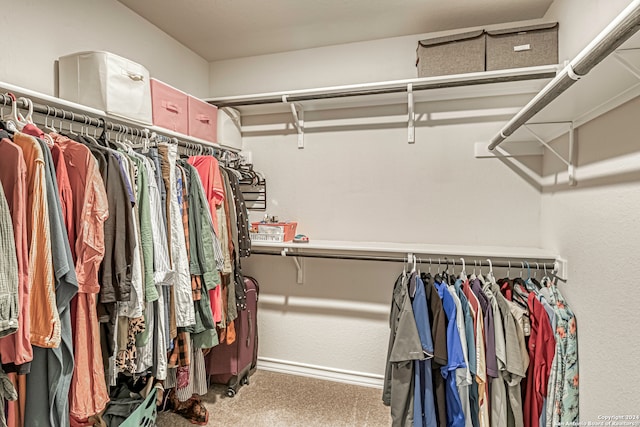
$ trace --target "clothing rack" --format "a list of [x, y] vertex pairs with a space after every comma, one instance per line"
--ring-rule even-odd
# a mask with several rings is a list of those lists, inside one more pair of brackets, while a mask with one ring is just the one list
[[[295, 252], [290, 253], [288, 252], [284, 255], [280, 252], [266, 251], [262, 250], [252, 250], [252, 254], [257, 255], [270, 255], [313, 258], [348, 260], [376, 261], [381, 262], [408, 262], [408, 257], [377, 256], [355, 255], [329, 254], [303, 253]], [[491, 261], [492, 267], [507, 268], [513, 268], [522, 267], [522, 265], [528, 263], [530, 267], [537, 268], [545, 268], [553, 270], [557, 267], [555, 262], [531, 262], [527, 260], [509, 260], [505, 261]], [[465, 259], [466, 266], [470, 265], [468, 261], [463, 257], [452, 258], [448, 257], [435, 258], [431, 257], [423, 257], [417, 256], [416, 260], [418, 263], [436, 265], [453, 265], [451, 266], [461, 265], [460, 258]], [[471, 261], [479, 261], [475, 256]], [[484, 263], [479, 265], [488, 265], [485, 259]]]
[[408, 263], [427, 265], [438, 268], [444, 266], [447, 270], [449, 265], [455, 269], [458, 265], [464, 271], [473, 264], [473, 269], [487, 266], [491, 271], [494, 267], [511, 269], [511, 268], [532, 271], [548, 271], [561, 280], [566, 280], [566, 262], [561, 259], [552, 260], [548, 258], [520, 259], [512, 260], [502, 257], [497, 261], [475, 255], [469, 257], [461, 256], [441, 256], [436, 258], [431, 254], [416, 254], [409, 252], [404, 257], [392, 256], [356, 255], [300, 252], [289, 252], [289, 247], [284, 247], [280, 252], [256, 249], [252, 249], [251, 254], [256, 255], [279, 256], [292, 258], [297, 269], [297, 284], [304, 284], [304, 267], [299, 258], [313, 258], [343, 260]]

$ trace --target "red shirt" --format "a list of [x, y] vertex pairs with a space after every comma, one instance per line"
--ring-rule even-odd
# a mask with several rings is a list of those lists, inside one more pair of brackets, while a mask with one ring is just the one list
[[544, 408], [543, 403], [547, 393], [547, 385], [555, 352], [555, 340], [548, 316], [543, 306], [536, 298], [532, 291], [528, 297], [527, 303], [530, 315], [531, 331], [528, 348], [530, 362], [528, 367], [524, 406], [524, 427], [538, 427], [541, 413]]

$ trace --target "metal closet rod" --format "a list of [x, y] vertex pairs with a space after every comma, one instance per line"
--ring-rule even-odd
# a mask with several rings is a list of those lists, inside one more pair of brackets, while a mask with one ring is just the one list
[[640, 29], [640, 0], [634, 0], [621, 14], [586, 47], [550, 82], [519, 112], [515, 115], [491, 141], [488, 150], [493, 150], [507, 138], [570, 87], [579, 79], [584, 76], [633, 35]]
[[[417, 91], [433, 89], [450, 88], [495, 83], [509, 82], [536, 79], [545, 79], [554, 77], [557, 74], [554, 72], [531, 75], [509, 76], [497, 76], [493, 78], [480, 77], [462, 81], [437, 82], [425, 83], [413, 83], [412, 91]], [[355, 89], [347, 91], [342, 91], [323, 93], [317, 93], [306, 95], [287, 95], [287, 102], [297, 102], [338, 98], [343, 98], [370, 95], [377, 95], [395, 93], [407, 93], [407, 84], [395, 87], [366, 89]], [[275, 104], [280, 104], [283, 102], [282, 95], [275, 95], [258, 99], [239, 101], [207, 101], [220, 107], [237, 107], [254, 105]]]
[[[287, 252], [286, 257], [320, 258], [325, 259], [353, 260], [386, 262], [408, 262], [406, 257], [379, 256], [357, 255], [327, 254], [305, 253]], [[425, 256], [416, 255], [418, 262], [424, 265], [431, 261], [431, 265], [461, 265], [460, 258], [464, 258], [467, 269], [472, 265], [474, 261], [481, 261], [483, 266], [488, 266], [487, 258], [473, 257], [443, 257], [437, 258]], [[539, 268], [552, 270], [556, 267], [555, 262], [548, 262], [532, 261], [528, 259], [517, 259], [519, 260], [495, 261], [491, 262], [493, 267], [506, 268], [512, 268], [516, 269], [521, 268], [523, 262], [529, 263], [530, 268], [535, 269]], [[259, 250], [251, 250], [252, 255], [267, 255], [282, 256], [282, 252], [278, 252]]]
[[[32, 102], [33, 112], [51, 117], [82, 124], [105, 129], [105, 130], [128, 134], [141, 137], [149, 136], [152, 134], [148, 130], [122, 124], [105, 120], [101, 118], [95, 118], [87, 115], [74, 112], [43, 104]], [[179, 145], [189, 148], [193, 148], [197, 146], [202, 146], [206, 150], [221, 151], [230, 151], [235, 153], [235, 151], [204, 144], [199, 142], [183, 141], [175, 137], [171, 138], [159, 134], [159, 138], [175, 142]], [[14, 101], [12, 97], [6, 94], [0, 94], [0, 104], [5, 105], [10, 105], [15, 102], [18, 109], [26, 110], [30, 109], [29, 102], [22, 97]]]

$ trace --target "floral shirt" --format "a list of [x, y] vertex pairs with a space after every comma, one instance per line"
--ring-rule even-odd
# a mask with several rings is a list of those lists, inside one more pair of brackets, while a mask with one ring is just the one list
[[552, 284], [551, 289], [551, 304], [556, 314], [557, 323], [555, 332], [556, 340], [556, 353], [552, 366], [548, 384], [548, 390], [546, 427], [561, 425], [574, 425], [579, 422], [579, 383], [578, 360], [577, 325], [575, 316], [557, 287]]

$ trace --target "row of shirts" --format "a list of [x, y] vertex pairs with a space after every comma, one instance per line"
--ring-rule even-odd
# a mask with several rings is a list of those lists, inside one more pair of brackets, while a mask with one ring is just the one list
[[[26, 393], [20, 393], [21, 402], [9, 406], [9, 425], [34, 425], [30, 420], [50, 419], [50, 425], [85, 425], [108, 404], [107, 380], [113, 384], [118, 374], [151, 374], [163, 381], [169, 369], [184, 365], [177, 360], [169, 367], [179, 337], [188, 337], [197, 348], [207, 348], [234, 337], [233, 322], [244, 303], [243, 287], [238, 285], [240, 257], [250, 255], [247, 214], [235, 171], [219, 167], [217, 160], [209, 155], [179, 159], [176, 145], [162, 145], [143, 153], [80, 135], [45, 134], [31, 124], [12, 135], [3, 130], [0, 147], [0, 256], [3, 267], [0, 277], [0, 351], [4, 370], [20, 374], [41, 373], [26, 376]], [[47, 378], [48, 387], [42, 387], [42, 379]]]
[[542, 427], [579, 422], [577, 336], [576, 319], [559, 290], [551, 280], [547, 287], [534, 280], [510, 279], [495, 280], [493, 276], [449, 277], [445, 275], [414, 274], [403, 273], [395, 282], [390, 319], [391, 329], [383, 395], [383, 402], [390, 407], [394, 426], [490, 427], [495, 426]]

